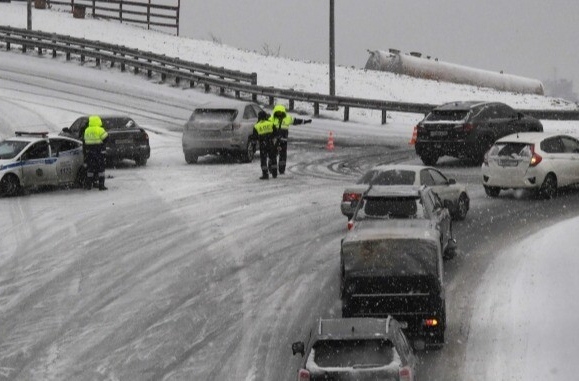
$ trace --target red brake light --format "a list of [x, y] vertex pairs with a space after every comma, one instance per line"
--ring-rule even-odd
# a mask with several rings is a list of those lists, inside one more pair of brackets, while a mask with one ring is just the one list
[[358, 201], [361, 199], [361, 193], [345, 193], [347, 192], [343, 193], [343, 202], [347, 202]]
[[309, 371], [304, 369], [300, 369], [298, 373], [298, 377], [297, 380], [300, 381], [310, 381], [310, 375]]
[[424, 325], [429, 327], [433, 327], [438, 326], [438, 320], [434, 318], [430, 319], [425, 319], [424, 321]]
[[354, 226], [354, 222], [353, 220], [349, 220], [347, 226], [348, 231], [352, 230]]
[[542, 157], [538, 154], [535, 151], [535, 147], [533, 143], [531, 146], [530, 145], [532, 155], [529, 166], [531, 167], [535, 167], [536, 166], [542, 161]]
[[412, 373], [409, 367], [406, 366], [406, 367], [399, 368], [399, 377], [400, 381], [408, 381], [412, 380]]

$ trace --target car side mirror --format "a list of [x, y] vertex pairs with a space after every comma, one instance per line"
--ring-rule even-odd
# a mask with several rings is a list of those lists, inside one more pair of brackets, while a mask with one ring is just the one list
[[62, 129], [62, 132], [66, 133], [70, 133], [70, 128], [68, 127], [66, 127]]
[[448, 184], [451, 185], [456, 184], [456, 180], [453, 178], [449, 178], [448, 180]]
[[302, 354], [302, 358], [305, 354], [305, 346], [304, 342], [294, 342], [292, 345], [292, 351], [294, 356], [298, 353]]

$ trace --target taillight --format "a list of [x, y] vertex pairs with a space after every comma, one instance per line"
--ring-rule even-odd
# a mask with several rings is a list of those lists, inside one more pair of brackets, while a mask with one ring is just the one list
[[472, 124], [465, 124], [462, 126], [462, 130], [465, 132], [469, 132], [475, 128], [476, 127]]
[[143, 139], [145, 140], [149, 140], [149, 137], [147, 133], [144, 129], [141, 129]]
[[411, 381], [412, 379], [412, 373], [411, 369], [407, 366], [399, 368], [399, 377], [400, 381]]
[[424, 321], [424, 325], [428, 327], [434, 327], [438, 326], [439, 323], [437, 319], [433, 318], [429, 319], [425, 319]]
[[232, 123], [232, 131], [237, 130], [241, 128], [241, 123]]
[[484, 156], [483, 163], [485, 166], [488, 166], [488, 162], [489, 152], [490, 151], [485, 152]]
[[535, 167], [536, 166], [542, 161], [542, 157], [538, 154], [535, 151], [535, 145], [533, 144], [530, 146], [532, 155], [531, 158], [529, 166], [531, 167]]
[[300, 369], [298, 373], [297, 381], [309, 381], [310, 379], [310, 374], [308, 370], [304, 369]]
[[351, 192], [349, 193], [345, 192], [344, 194], [343, 192], [343, 202], [347, 202], [358, 201], [361, 199], [361, 193], [355, 193]]

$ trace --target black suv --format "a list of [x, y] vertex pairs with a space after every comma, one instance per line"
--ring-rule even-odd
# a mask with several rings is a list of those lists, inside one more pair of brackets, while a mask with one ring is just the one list
[[435, 165], [439, 158], [445, 155], [472, 160], [479, 165], [483, 162], [484, 155], [497, 139], [510, 134], [520, 132], [543, 132], [543, 126], [538, 119], [520, 113], [505, 104], [497, 102], [467, 101], [465, 102], [450, 102], [435, 108], [416, 126], [416, 134], [415, 150], [425, 165]]
[[[150, 156], [150, 152], [149, 137], [146, 131], [137, 124], [132, 118], [122, 115], [99, 115], [103, 123], [103, 127], [108, 133], [108, 139], [106, 143], [106, 151], [105, 155], [108, 166], [113, 166], [118, 162], [124, 159], [134, 160], [137, 166], [145, 166]], [[73, 122], [71, 126], [63, 129], [59, 135], [71, 137], [76, 139], [83, 140], [84, 132], [88, 123], [88, 116], [82, 116]]]

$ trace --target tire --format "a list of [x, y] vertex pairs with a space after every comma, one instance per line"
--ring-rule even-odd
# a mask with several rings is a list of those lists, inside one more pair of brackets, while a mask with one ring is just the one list
[[137, 166], [145, 166], [148, 160], [147, 158], [143, 157], [138, 157], [134, 159]]
[[20, 194], [21, 190], [20, 184], [19, 180], [17, 176], [13, 174], [6, 174], [0, 181], [0, 195], [8, 197], [13, 196]]
[[424, 164], [428, 166], [434, 166], [437, 162], [440, 156], [437, 152], [428, 151], [424, 151], [420, 156], [421, 159]]
[[461, 221], [465, 219], [469, 209], [469, 205], [470, 201], [468, 197], [465, 193], [462, 193], [459, 197], [457, 204], [456, 210], [454, 215], [454, 219], [457, 220], [461, 220]]
[[542, 198], [547, 199], [553, 199], [557, 197], [558, 190], [557, 189], [557, 179], [553, 173], [549, 173], [545, 178], [540, 188], [539, 193]]
[[247, 142], [246, 147], [241, 156], [241, 161], [245, 163], [250, 163], [254, 160], [256, 149], [255, 145], [250, 138]]
[[494, 198], [498, 197], [498, 196], [500, 192], [500, 188], [496, 187], [494, 187], [484, 186], [485, 192], [487, 195], [488, 196]]
[[193, 153], [185, 153], [185, 160], [187, 163], [188, 164], [194, 164], [198, 162], [198, 155]]

